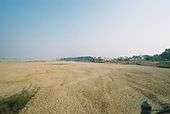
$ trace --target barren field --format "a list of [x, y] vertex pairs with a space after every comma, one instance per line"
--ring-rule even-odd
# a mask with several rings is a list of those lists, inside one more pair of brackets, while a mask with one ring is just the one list
[[87, 63], [61, 62], [51, 61], [46, 62], [0, 62], [0, 97], [7, 97], [12, 95], [20, 91], [24, 88], [35, 87], [39, 88], [38, 92], [32, 97], [23, 109], [18, 112], [21, 114], [140, 114], [140, 104], [144, 99], [148, 99], [154, 108], [158, 107], [160, 103], [170, 102], [170, 69], [159, 68], [146, 66], [127, 65], [107, 64]]

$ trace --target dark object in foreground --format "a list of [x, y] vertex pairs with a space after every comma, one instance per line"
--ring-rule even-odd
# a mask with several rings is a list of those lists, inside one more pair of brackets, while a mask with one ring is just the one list
[[151, 114], [152, 107], [151, 106], [147, 101], [144, 101], [141, 106], [141, 114]]
[[151, 112], [156, 112], [153, 114], [170, 114], [170, 103], [165, 103], [163, 104], [164, 103], [159, 104], [161, 105], [161, 108], [159, 109], [153, 109], [152, 111], [152, 108], [150, 104], [146, 101], [144, 101], [141, 106], [141, 114], [151, 114]]
[[156, 114], [170, 114], [170, 103], [163, 103], [165, 104], [161, 104], [161, 109], [154, 110], [157, 111]]
[[25, 107], [25, 106], [32, 97], [35, 96], [36, 92], [37, 94], [38, 88], [34, 88], [32, 89], [23, 89], [22, 91], [11, 96], [6, 98], [0, 98], [0, 114], [15, 114], [19, 113], [20, 110]]

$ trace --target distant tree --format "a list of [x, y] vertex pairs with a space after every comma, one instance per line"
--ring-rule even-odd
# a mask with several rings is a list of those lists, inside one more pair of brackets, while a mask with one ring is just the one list
[[144, 60], [149, 61], [153, 61], [153, 57], [149, 55], [143, 55]]
[[153, 55], [152, 60], [155, 61], [161, 61], [163, 59], [159, 56], [161, 55], [155, 54], [157, 55]]
[[165, 51], [160, 54], [161, 55], [157, 54], [152, 56], [148, 55], [145, 55], [143, 56], [144, 60], [149, 61], [170, 61], [170, 47], [169, 49], [165, 49]]
[[166, 50], [162, 53], [160, 55], [161, 58], [166, 61], [166, 60], [170, 60], [170, 48], [168, 49], [164, 49]]

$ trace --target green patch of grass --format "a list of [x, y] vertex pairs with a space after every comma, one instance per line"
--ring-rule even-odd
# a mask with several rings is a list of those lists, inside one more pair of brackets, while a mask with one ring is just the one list
[[0, 114], [18, 114], [21, 109], [25, 107], [25, 106], [30, 100], [38, 91], [38, 88], [34, 88], [32, 89], [24, 89], [18, 93], [15, 94], [11, 96], [4, 98], [0, 98]]

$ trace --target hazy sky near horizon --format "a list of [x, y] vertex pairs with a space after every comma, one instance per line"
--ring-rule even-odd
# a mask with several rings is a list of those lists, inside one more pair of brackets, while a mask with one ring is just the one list
[[86, 56], [84, 55], [113, 57], [122, 56], [127, 56], [145, 54], [154, 54], [162, 52], [166, 48], [170, 48], [170, 0], [0, 0], [0, 57], [17, 57], [22, 58], [27, 57], [50, 58], [70, 56]]

